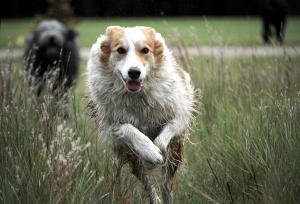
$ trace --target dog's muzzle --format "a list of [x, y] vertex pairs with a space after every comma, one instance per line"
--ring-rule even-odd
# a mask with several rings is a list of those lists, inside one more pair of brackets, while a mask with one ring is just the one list
[[129, 80], [126, 82], [126, 86], [129, 91], [134, 92], [140, 92], [142, 88], [142, 84], [141, 81], [137, 80]]
[[131, 68], [130, 70], [129, 68], [128, 75], [130, 79], [126, 81], [126, 86], [129, 91], [134, 92], [139, 92], [141, 89], [142, 85], [141, 80], [139, 80], [141, 72], [140, 70], [135, 68]]
[[131, 79], [126, 80], [123, 76], [121, 72], [119, 70], [118, 74], [119, 72], [120, 77], [122, 80], [126, 88], [129, 92], [140, 92], [142, 88], [142, 80], [140, 80], [138, 79], [140, 74], [140, 72], [138, 73], [133, 73], [129, 74], [128, 72], [128, 74], [130, 78]]

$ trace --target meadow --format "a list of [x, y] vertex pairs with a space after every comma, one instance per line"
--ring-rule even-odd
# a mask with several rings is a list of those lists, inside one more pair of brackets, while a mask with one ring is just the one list
[[[207, 17], [165, 18], [161, 18], [108, 18], [88, 18], [78, 19], [77, 23], [74, 25], [80, 35], [80, 45], [83, 47], [89, 47], [101, 33], [104, 33], [106, 27], [110, 25], [131, 26], [141, 25], [146, 26], [152, 26], [164, 36], [170, 45], [179, 39], [183, 40], [186, 45], [220, 45], [258, 45], [262, 43], [261, 36], [261, 20], [256, 17], [229, 17], [223, 18], [219, 17]], [[11, 20], [5, 19], [1, 21], [0, 40], [0, 48], [11, 47], [22, 47], [27, 34], [31, 32], [36, 24], [36, 22], [31, 19], [13, 19]], [[289, 45], [300, 44], [300, 17], [288, 17], [287, 29], [285, 39], [285, 43]]]
[[[262, 57], [258, 56], [233, 58], [193, 57], [183, 55], [177, 57], [179, 63], [191, 74], [197, 92], [199, 114], [195, 118], [194, 130], [185, 144], [185, 160], [179, 171], [174, 191], [175, 203], [261, 203], [272, 204], [299, 203], [300, 183], [300, 88], [300, 57]], [[81, 61], [81, 72], [77, 85], [69, 95], [70, 104], [67, 108], [70, 112], [70, 117], [66, 120], [62, 115], [66, 108], [62, 101], [58, 101], [49, 94], [39, 98], [34, 97], [25, 79], [22, 67], [23, 61], [8, 58], [0, 62], [0, 203], [147, 203], [147, 198], [140, 183], [131, 174], [127, 165], [122, 166], [104, 146], [98, 136], [95, 124], [87, 107], [88, 100], [85, 85], [85, 69], [86, 61]], [[87, 20], [86, 24], [78, 26], [86, 46], [94, 32], [98, 29], [94, 20]], [[259, 43], [260, 39], [247, 41], [247, 37], [238, 37], [236, 33], [233, 44], [242, 45]], [[25, 33], [30, 20], [17, 22], [24, 25], [23, 29], [15, 27], [15, 33]], [[171, 20], [165, 24], [177, 26], [184, 26], [185, 19], [177, 23]], [[106, 24], [117, 24], [120, 20], [115, 19], [111, 22], [101, 24], [104, 28]], [[227, 27], [225, 21], [216, 21], [216, 25]], [[151, 19], [137, 24], [152, 25]], [[188, 44], [193, 42], [183, 35], [182, 40]], [[297, 43], [300, 39], [290, 37], [290, 43]], [[8, 27], [12, 30], [16, 21], [12, 21]], [[228, 34], [225, 29], [223, 39], [227, 39]], [[157, 177], [156, 181], [159, 188], [161, 179]], [[91, 30], [89, 38], [83, 35], [89, 31]], [[199, 30], [200, 36], [206, 33]], [[288, 32], [286, 36], [294, 36]], [[216, 36], [219, 32], [212, 31]], [[238, 25], [235, 29], [241, 29]]]

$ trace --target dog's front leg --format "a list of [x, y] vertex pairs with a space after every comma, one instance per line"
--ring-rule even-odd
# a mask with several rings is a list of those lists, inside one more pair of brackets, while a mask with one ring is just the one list
[[162, 168], [162, 175], [163, 179], [162, 194], [163, 204], [172, 204], [173, 202], [173, 197], [172, 188], [175, 181], [176, 173], [176, 172], [180, 165], [182, 161], [183, 157], [183, 140], [180, 140], [176, 141], [171, 141], [168, 148], [168, 152], [166, 153], [166, 157], [167, 157], [166, 161]]
[[187, 114], [185, 115], [180, 115], [168, 123], [164, 126], [161, 132], [153, 142], [156, 146], [160, 148], [160, 149], [164, 154], [167, 150], [167, 147], [169, 144], [172, 138], [173, 138], [176, 136], [182, 136], [188, 127], [189, 125], [189, 115]]
[[148, 195], [150, 200], [150, 204], [161, 204], [161, 202], [155, 188], [154, 183], [153, 177], [149, 174], [147, 172], [146, 168], [145, 168], [141, 159], [136, 157], [136, 155], [130, 155], [129, 158], [129, 162], [131, 166], [132, 170], [132, 172], [142, 183]]
[[[156, 139], [154, 140], [154, 144], [158, 146], [164, 154], [165, 158], [165, 163], [162, 168], [163, 185], [162, 192], [163, 204], [173, 204], [172, 188], [175, 178], [176, 171], [182, 161], [183, 141], [182, 139], [184, 131], [188, 128], [189, 121], [188, 118], [189, 115], [182, 115], [176, 118], [165, 125], [163, 129]], [[180, 138], [177, 142], [169, 144], [170, 142], [176, 136]]]
[[[184, 125], [183, 123], [179, 124], [181, 120], [175, 120], [165, 126], [162, 131], [159, 135], [153, 142], [163, 151], [165, 158], [165, 162], [162, 168], [162, 173], [163, 183], [162, 192], [163, 204], [172, 204], [173, 202], [172, 187], [175, 180], [175, 175], [178, 168], [182, 160], [183, 144], [182, 135], [184, 131], [188, 125]], [[178, 140], [173, 140], [171, 139], [177, 135]]]
[[117, 133], [117, 137], [123, 142], [125, 142], [128, 146], [133, 148], [133, 149], [140, 157], [146, 161], [153, 163], [158, 164], [163, 162], [163, 157], [159, 148], [145, 135], [131, 124], [123, 124], [118, 128]]

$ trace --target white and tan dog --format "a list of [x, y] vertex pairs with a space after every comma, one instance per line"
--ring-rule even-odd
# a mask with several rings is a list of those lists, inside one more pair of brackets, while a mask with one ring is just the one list
[[162, 189], [163, 203], [172, 203], [172, 186], [177, 168], [182, 160], [183, 140], [190, 125], [194, 109], [194, 91], [191, 85], [189, 75], [177, 65], [162, 36], [151, 27], [139, 27], [125, 28], [117, 26], [111, 26], [106, 29], [106, 33], [98, 38], [96, 43], [92, 46], [88, 63], [88, 85], [90, 97], [93, 104], [93, 110], [96, 114], [97, 124], [101, 136], [110, 148], [117, 154], [120, 159], [124, 159], [130, 163], [133, 173], [143, 184], [150, 198], [150, 203], [161, 203], [149, 173], [149, 164], [162, 164], [164, 185]]

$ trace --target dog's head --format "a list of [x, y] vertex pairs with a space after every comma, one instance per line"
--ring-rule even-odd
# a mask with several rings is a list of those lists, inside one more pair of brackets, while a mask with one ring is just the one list
[[111, 26], [106, 29], [106, 34], [101, 37], [100, 50], [101, 69], [105, 70], [109, 69], [123, 81], [127, 90], [131, 92], [141, 92], [144, 81], [156, 72], [158, 72], [163, 63], [164, 41], [160, 34], [156, 33], [154, 29], [150, 27], [135, 27], [125, 28], [117, 26]]
[[61, 50], [65, 45], [68, 41], [70, 41], [74, 40], [77, 35], [76, 31], [55, 20], [45, 20], [45, 21], [40, 22], [35, 31], [33, 38], [34, 38], [34, 42], [39, 49], [42, 50], [43, 54], [50, 59], [59, 57]]

